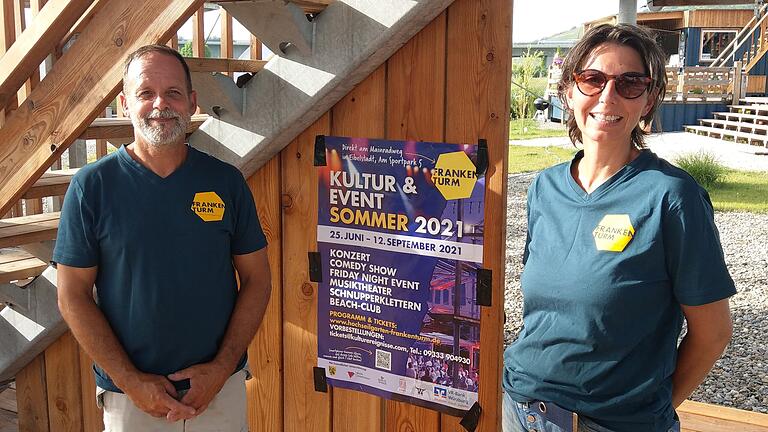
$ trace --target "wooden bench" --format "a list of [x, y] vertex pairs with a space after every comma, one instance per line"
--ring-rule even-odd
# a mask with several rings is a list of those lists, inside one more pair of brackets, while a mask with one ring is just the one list
[[692, 401], [685, 401], [677, 410], [681, 420], [682, 432], [768, 432], [768, 414], [764, 414]]

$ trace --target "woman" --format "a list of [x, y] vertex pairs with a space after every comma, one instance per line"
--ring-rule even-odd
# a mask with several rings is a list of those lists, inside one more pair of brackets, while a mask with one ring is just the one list
[[[663, 432], [680, 430], [674, 409], [687, 398], [706, 375], [731, 339], [731, 321], [727, 298], [736, 292], [726, 268], [708, 194], [687, 174], [644, 148], [644, 132], [664, 96], [666, 85], [664, 55], [648, 31], [629, 25], [603, 25], [590, 30], [566, 57], [558, 90], [571, 116], [568, 125], [570, 139], [583, 145], [572, 161], [543, 171], [533, 182], [528, 191], [528, 234], [523, 261], [524, 327], [516, 341], [505, 352], [504, 390], [504, 431], [568, 431], [572, 411], [579, 415], [578, 431], [607, 432]], [[684, 316], [689, 330], [678, 348], [677, 343]]]

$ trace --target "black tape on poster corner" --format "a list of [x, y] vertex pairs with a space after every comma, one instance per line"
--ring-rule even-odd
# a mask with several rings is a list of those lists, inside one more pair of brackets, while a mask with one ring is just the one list
[[314, 166], [327, 166], [326, 158], [325, 135], [318, 135], [315, 137], [314, 158]]
[[488, 145], [486, 139], [479, 139], [478, 142], [476, 173], [478, 177], [485, 174], [488, 166]]
[[482, 409], [479, 403], [475, 402], [470, 409], [466, 412], [464, 416], [460, 422], [460, 425], [465, 428], [469, 432], [474, 432], [476, 429], [480, 419], [482, 413]]
[[477, 274], [477, 293], [476, 304], [482, 306], [492, 306], [492, 271], [488, 269], [478, 269]]
[[319, 252], [308, 252], [308, 261], [310, 281], [313, 282], [322, 282], [322, 271], [321, 256]]
[[328, 385], [326, 376], [325, 372], [325, 368], [319, 367], [313, 367], [314, 385], [315, 391], [319, 392], [328, 393]]

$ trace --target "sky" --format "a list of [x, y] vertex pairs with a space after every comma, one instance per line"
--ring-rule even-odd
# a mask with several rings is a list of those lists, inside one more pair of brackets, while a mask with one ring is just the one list
[[[585, 22], [610, 15], [617, 14], [619, 9], [619, 0], [513, 0], [513, 39], [514, 43], [523, 42], [528, 42], [558, 33], [572, 28]], [[645, 0], [637, 0], [638, 7], [645, 6]]]

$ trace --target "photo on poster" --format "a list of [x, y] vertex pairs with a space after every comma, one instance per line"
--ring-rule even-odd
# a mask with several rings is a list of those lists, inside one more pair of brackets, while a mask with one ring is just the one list
[[318, 167], [318, 249], [321, 259], [322, 274], [318, 289], [318, 366], [324, 368], [329, 384], [415, 404], [455, 415], [462, 415], [478, 400], [480, 347], [480, 307], [477, 303], [478, 270], [482, 268], [485, 176], [477, 173], [478, 145], [376, 140], [361, 138], [323, 137], [325, 165]]

